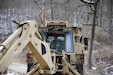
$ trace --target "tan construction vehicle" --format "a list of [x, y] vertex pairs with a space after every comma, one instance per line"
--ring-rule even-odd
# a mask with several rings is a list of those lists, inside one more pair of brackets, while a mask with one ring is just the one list
[[[8, 67], [18, 54], [27, 46], [28, 46], [31, 52], [27, 54], [27, 58], [28, 68], [27, 75], [83, 75], [84, 54], [84, 42], [82, 41], [82, 37], [80, 37], [80, 33], [82, 29], [80, 28], [75, 27], [71, 27], [68, 22], [64, 21], [51, 21], [47, 22], [45, 26], [39, 28], [35, 21], [26, 21], [19, 24], [20, 23], [16, 23], [19, 25], [16, 31], [7, 39], [0, 45], [0, 73], [2, 74], [6, 71]], [[37, 62], [35, 63], [33, 62], [31, 66], [31, 62], [33, 61]], [[32, 58], [35, 57], [35, 60]]]

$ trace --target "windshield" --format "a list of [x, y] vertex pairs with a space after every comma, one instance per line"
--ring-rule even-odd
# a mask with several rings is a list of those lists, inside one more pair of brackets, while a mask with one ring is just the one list
[[64, 51], [64, 36], [57, 35], [55, 34], [51, 34], [53, 35], [48, 35], [47, 41], [50, 43], [50, 48], [55, 50], [57, 52], [62, 52], [63, 49]]

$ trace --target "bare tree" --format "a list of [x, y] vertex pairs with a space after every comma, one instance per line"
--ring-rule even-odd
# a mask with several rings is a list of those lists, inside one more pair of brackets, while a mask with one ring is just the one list
[[[90, 4], [90, 8], [92, 4], [93, 5], [94, 9], [95, 10], [91, 10], [94, 12], [93, 21], [92, 29], [91, 38], [90, 46], [89, 57], [88, 61], [90, 70], [92, 68], [92, 64], [91, 66], [92, 62], [91, 63], [92, 59], [92, 54], [93, 42], [95, 35], [95, 28], [96, 24], [95, 26], [96, 19], [97, 9], [98, 2], [101, 0], [99, 0], [93, 3], [91, 3], [91, 0], [90, 3], [83, 0], [81, 0], [82, 2]], [[91, 7], [91, 9], [92, 9], [92, 8]]]

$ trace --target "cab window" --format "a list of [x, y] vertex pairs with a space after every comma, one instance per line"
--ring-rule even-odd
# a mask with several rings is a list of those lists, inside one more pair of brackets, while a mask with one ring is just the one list
[[56, 51], [57, 52], [62, 52], [63, 49], [64, 51], [64, 36], [62, 35], [51, 34], [50, 36], [49, 34], [47, 40], [50, 44], [50, 49], [52, 49]]
[[74, 49], [73, 46], [74, 48], [73, 43], [73, 37], [71, 36], [73, 36], [72, 32], [67, 32], [66, 35], [66, 52], [73, 52], [74, 50]]

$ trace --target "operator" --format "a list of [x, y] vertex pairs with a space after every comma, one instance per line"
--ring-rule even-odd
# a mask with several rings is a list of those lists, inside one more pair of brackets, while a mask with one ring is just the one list
[[63, 47], [63, 41], [59, 39], [58, 40], [58, 35], [57, 34], [53, 34], [54, 38], [54, 39], [55, 40], [51, 41], [50, 46], [51, 49], [55, 49], [56, 52], [60, 52], [61, 53], [63, 49], [64, 45]]

